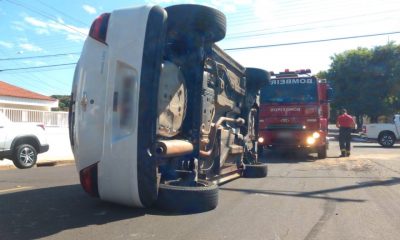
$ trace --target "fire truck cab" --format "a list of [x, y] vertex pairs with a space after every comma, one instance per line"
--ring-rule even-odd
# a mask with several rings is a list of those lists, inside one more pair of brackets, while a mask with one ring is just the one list
[[328, 146], [327, 132], [328, 134], [329, 102], [332, 94], [332, 90], [325, 79], [319, 79], [311, 74], [311, 70], [302, 70], [292, 71], [286, 70], [277, 74], [271, 73], [271, 80], [260, 90], [259, 133], [259, 153], [266, 147], [271, 148], [281, 148], [293, 150], [305, 149], [313, 153], [317, 153], [319, 159], [326, 158]]

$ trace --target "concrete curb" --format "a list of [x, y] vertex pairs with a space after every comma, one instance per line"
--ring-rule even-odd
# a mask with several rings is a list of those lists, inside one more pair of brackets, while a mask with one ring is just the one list
[[4, 166], [0, 166], [0, 170], [5, 170], [18, 169], [13, 165], [2, 165]]
[[53, 161], [43, 161], [36, 164], [37, 167], [43, 167], [54, 166], [67, 165], [71, 165], [75, 164], [75, 160], [57, 160]]

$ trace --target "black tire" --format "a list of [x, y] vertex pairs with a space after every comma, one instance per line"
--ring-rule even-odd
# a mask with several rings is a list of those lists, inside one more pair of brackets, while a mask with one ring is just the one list
[[248, 89], [253, 90], [258, 90], [267, 84], [270, 79], [270, 73], [262, 69], [254, 68], [246, 68], [246, 84]]
[[265, 163], [256, 163], [254, 164], [245, 164], [245, 168], [243, 171], [243, 177], [248, 178], [263, 178], [267, 176], [268, 168], [267, 164]]
[[28, 144], [24, 144], [17, 146], [16, 150], [14, 154], [14, 158], [13, 161], [15, 166], [20, 169], [25, 169], [33, 167], [36, 163], [37, 159], [37, 153], [36, 149], [32, 146]]
[[181, 181], [174, 181], [169, 184], [160, 184], [159, 187], [158, 198], [156, 204], [158, 208], [172, 212], [179, 213], [194, 213], [208, 211], [213, 209], [217, 207], [218, 201], [218, 186], [208, 181], [202, 180], [198, 180], [197, 186], [184, 186], [180, 185]]
[[204, 37], [206, 41], [211, 42], [216, 42], [223, 39], [226, 33], [226, 18], [224, 14], [218, 10], [205, 6], [200, 5], [188, 4], [182, 4], [180, 5], [176, 5], [165, 8], [168, 14], [168, 27], [167, 34], [170, 38], [175, 39], [180, 39], [190, 37], [190, 33], [195, 33], [200, 34]]
[[391, 132], [384, 132], [380, 134], [378, 140], [379, 144], [384, 147], [392, 147], [394, 144], [396, 140], [396, 139], [395, 135]]
[[327, 156], [327, 148], [324, 144], [324, 146], [319, 147], [317, 151], [317, 158], [320, 159], [325, 159]]

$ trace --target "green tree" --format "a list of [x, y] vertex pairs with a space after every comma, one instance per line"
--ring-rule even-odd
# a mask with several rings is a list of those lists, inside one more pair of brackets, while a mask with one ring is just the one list
[[372, 67], [375, 75], [378, 82], [384, 82], [387, 94], [382, 100], [385, 105], [385, 109], [382, 109], [388, 114], [392, 114], [400, 110], [400, 45], [396, 45], [392, 42], [383, 46], [379, 46], [374, 48], [374, 58], [372, 62]]
[[349, 50], [335, 55], [331, 57], [332, 61], [330, 68], [326, 75], [335, 91], [335, 98], [332, 104], [333, 116], [335, 117], [336, 110], [343, 107], [347, 108], [351, 113], [357, 117], [359, 127], [362, 123], [361, 120], [363, 115], [368, 115], [374, 120], [381, 115], [390, 115], [400, 110], [400, 46], [393, 43], [388, 43], [387, 45], [375, 47], [374, 49], [360, 48], [353, 50]]
[[360, 87], [365, 81], [369, 81], [368, 65], [372, 57], [372, 53], [369, 49], [363, 48], [358, 48], [358, 49], [346, 51], [342, 53], [334, 55], [332, 58], [332, 63], [327, 75], [327, 76], [330, 81], [335, 93], [335, 98], [332, 104], [332, 108], [334, 112], [333, 116], [336, 116], [336, 110], [343, 107], [347, 108], [349, 111], [359, 119], [364, 113], [363, 105], [359, 103], [362, 102], [362, 94], [360, 91]]
[[316, 74], [317, 78], [322, 79], [326, 79], [327, 77], [328, 72], [326, 71], [321, 71]]
[[58, 108], [51, 109], [54, 111], [68, 111], [69, 109], [70, 100], [70, 96], [68, 95], [52, 95], [51, 97], [59, 100], [59, 104]]

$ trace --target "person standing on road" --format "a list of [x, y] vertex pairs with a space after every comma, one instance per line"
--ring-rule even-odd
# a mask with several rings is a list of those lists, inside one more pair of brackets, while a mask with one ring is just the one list
[[352, 116], [348, 115], [346, 109], [341, 109], [341, 115], [338, 116], [336, 123], [336, 125], [339, 129], [339, 144], [341, 153], [340, 157], [343, 157], [350, 156], [350, 149], [351, 135], [352, 131], [355, 127], [355, 122]]

